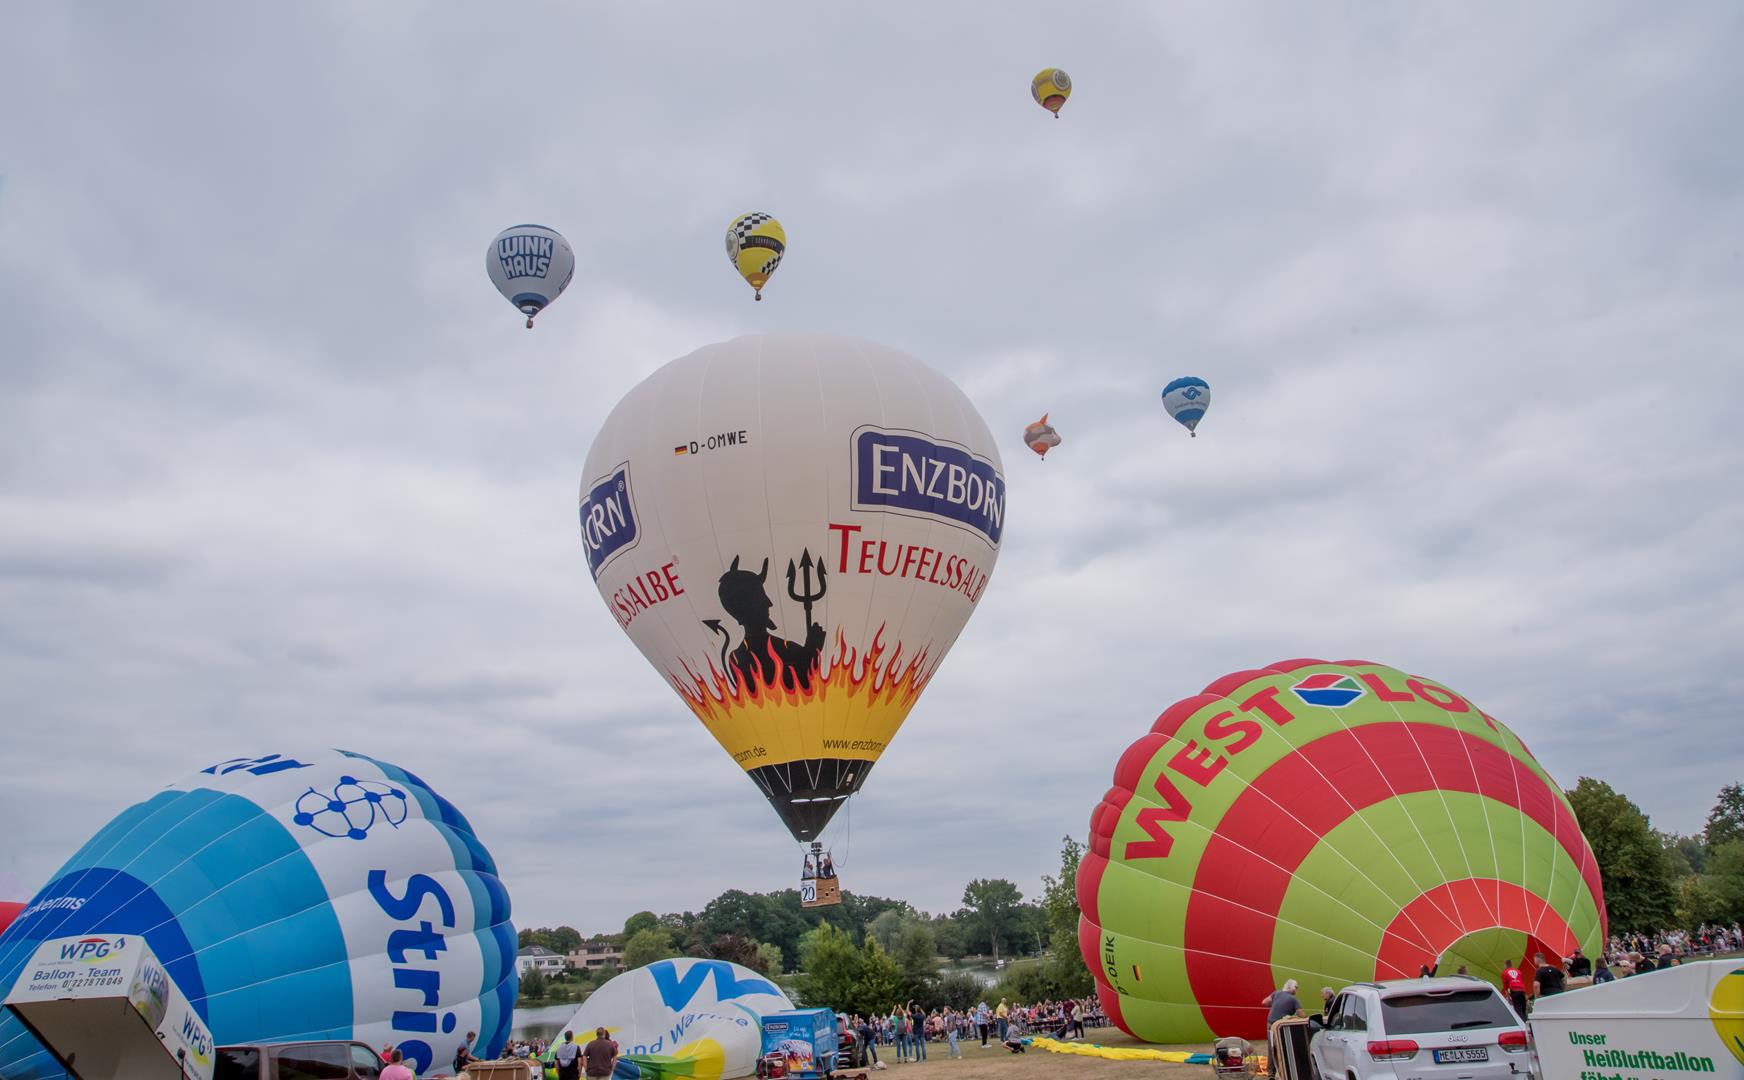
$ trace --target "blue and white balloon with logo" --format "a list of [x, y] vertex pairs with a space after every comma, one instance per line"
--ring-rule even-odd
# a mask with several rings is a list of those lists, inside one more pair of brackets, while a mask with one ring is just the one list
[[[141, 935], [208, 1026], [218, 1045], [303, 1039], [357, 1039], [376, 1047], [394, 1043], [423, 1074], [433, 1062], [448, 1062], [468, 1032], [479, 1032], [474, 1052], [494, 1057], [507, 1042], [518, 985], [509, 898], [490, 855], [459, 811], [414, 775], [390, 764], [342, 750], [221, 760], [120, 813], [69, 860], [0, 937], [0, 997], [11, 987], [40, 941], [80, 934]], [[0, 1016], [0, 1077], [21, 1080], [64, 1076], [63, 1070], [14, 1016]]]
[[524, 224], [505, 229], [496, 236], [486, 254], [486, 270], [499, 292], [526, 316], [526, 328], [531, 329], [535, 317], [561, 295], [572, 278], [575, 264], [573, 251], [563, 235], [543, 225]]
[[1211, 398], [1209, 385], [1205, 380], [1195, 377], [1182, 377], [1169, 382], [1162, 391], [1162, 400], [1169, 415], [1188, 429], [1191, 436], [1196, 437], [1196, 428], [1209, 406]]
[[729, 1080], [754, 1073], [761, 1046], [761, 1016], [794, 1008], [789, 998], [766, 977], [743, 966], [715, 959], [680, 958], [660, 961], [618, 975], [592, 994], [565, 1028], [574, 1031], [579, 1042], [585, 1042], [604, 1026], [624, 1056], [615, 1075], [620, 1080], [646, 1075], [676, 1075], [698, 1080]]

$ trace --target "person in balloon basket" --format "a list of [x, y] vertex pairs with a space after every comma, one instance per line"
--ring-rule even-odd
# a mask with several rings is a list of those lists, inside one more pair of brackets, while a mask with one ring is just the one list
[[1267, 1030], [1280, 1019], [1295, 1017], [1301, 1012], [1301, 1005], [1297, 996], [1298, 980], [1290, 979], [1284, 982], [1282, 987], [1263, 998], [1260, 1004], [1268, 1008]]
[[607, 1029], [602, 1026], [596, 1029], [596, 1037], [588, 1043], [582, 1052], [586, 1076], [595, 1080], [612, 1076], [619, 1051], [618, 1045], [609, 1038]]
[[574, 1034], [572, 1030], [565, 1030], [563, 1040], [552, 1053], [556, 1066], [558, 1080], [579, 1080], [582, 1047], [574, 1041]]
[[1523, 1022], [1526, 1018], [1528, 1010], [1526, 987], [1521, 971], [1510, 958], [1504, 963], [1503, 978], [1504, 988], [1517, 1015]]
[[476, 1032], [469, 1031], [464, 1042], [457, 1049], [453, 1061], [453, 1068], [456, 1073], [463, 1071], [468, 1065], [477, 1060], [471, 1052], [471, 1048], [477, 1037]]

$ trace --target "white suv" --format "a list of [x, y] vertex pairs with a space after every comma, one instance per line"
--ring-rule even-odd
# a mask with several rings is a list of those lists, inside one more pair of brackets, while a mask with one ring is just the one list
[[1460, 976], [1357, 984], [1345, 988], [1335, 1000], [1327, 1027], [1311, 1038], [1310, 1053], [1319, 1076], [1324, 1080], [1499, 1080], [1533, 1073], [1525, 1026], [1496, 988], [1476, 978]]

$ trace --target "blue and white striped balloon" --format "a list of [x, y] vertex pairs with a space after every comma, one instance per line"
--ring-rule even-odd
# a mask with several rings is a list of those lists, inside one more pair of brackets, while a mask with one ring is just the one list
[[[123, 811], [78, 851], [0, 937], [0, 997], [11, 987], [40, 941], [74, 934], [140, 934], [208, 1025], [218, 1045], [302, 1039], [358, 1039], [372, 1046], [397, 1045], [422, 1075], [433, 1062], [448, 1062], [468, 1031], [479, 1033], [474, 1052], [495, 1057], [508, 1038], [518, 986], [509, 898], [489, 855], [462, 814], [417, 777], [393, 765], [342, 750], [221, 761]], [[15, 1017], [0, 1015], [0, 1075], [10, 1080], [62, 1077], [64, 1071]]]
[[1188, 429], [1191, 435], [1196, 436], [1196, 427], [1210, 405], [1210, 389], [1208, 383], [1198, 377], [1182, 377], [1169, 382], [1162, 391], [1162, 400], [1169, 415]]

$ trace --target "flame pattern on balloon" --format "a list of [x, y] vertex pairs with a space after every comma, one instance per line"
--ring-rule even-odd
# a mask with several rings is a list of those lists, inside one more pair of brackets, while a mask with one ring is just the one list
[[1147, 1042], [1180, 1043], [1225, 1036], [1263, 1037], [1267, 1011], [1261, 999], [1292, 976], [1306, 988], [1411, 976], [1440, 958], [1442, 975], [1464, 964], [1473, 974], [1496, 979], [1503, 961], [1596, 949], [1606, 936], [1599, 868], [1564, 795], [1513, 732], [1445, 686], [1366, 661], [1291, 660], [1227, 676], [1170, 708], [1121, 756], [1111, 788], [1092, 814], [1090, 844], [1077, 874], [1081, 950], [1112, 1020]]
[[910, 356], [867, 342], [817, 335], [758, 335], [707, 347], [653, 372], [614, 408], [589, 452], [578, 511], [589, 573], [621, 628], [773, 805], [796, 840], [813, 841], [846, 799], [859, 790], [971, 615], [992, 573], [1004, 525], [1005, 485], [991, 433], [959, 388]]

